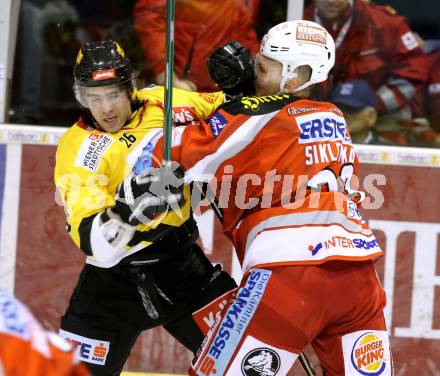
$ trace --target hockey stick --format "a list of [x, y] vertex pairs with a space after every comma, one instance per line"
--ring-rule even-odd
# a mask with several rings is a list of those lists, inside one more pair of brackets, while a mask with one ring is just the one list
[[[222, 209], [219, 206], [214, 194], [210, 189], [207, 183], [203, 184], [199, 182], [194, 182], [193, 184], [199, 191], [204, 198], [208, 200], [212, 209], [220, 222], [223, 223], [223, 218], [224, 218]], [[298, 360], [306, 375], [309, 376], [316, 376], [316, 372], [313, 367], [309, 360], [304, 352], [301, 352], [298, 357]]]
[[172, 101], [173, 83], [174, 61], [174, 31], [175, 9], [175, 0], [167, 0], [166, 13], [166, 45], [165, 68], [165, 87], [164, 110], [164, 120], [163, 143], [163, 155], [162, 164], [165, 165], [170, 164], [171, 158], [171, 148], [172, 126], [173, 119], [172, 116]]
[[298, 357], [298, 359], [304, 371], [307, 376], [316, 376], [316, 373], [308, 358], [307, 357], [304, 352], [301, 352]]

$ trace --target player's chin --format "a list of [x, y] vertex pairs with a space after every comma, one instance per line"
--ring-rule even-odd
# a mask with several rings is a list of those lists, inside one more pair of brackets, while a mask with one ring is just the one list
[[255, 91], [257, 96], [267, 96], [276, 94], [279, 90], [279, 86], [274, 83], [269, 82], [267, 83], [259, 83], [258, 80], [255, 84]]
[[108, 119], [102, 119], [99, 125], [107, 132], [112, 133], [118, 132], [123, 126], [124, 124], [117, 118], [115, 118], [110, 120]]
[[256, 96], [263, 96], [267, 95], [267, 91], [263, 89], [265, 88], [259, 85], [256, 85], [255, 87], [256, 91], [255, 89]]
[[271, 90], [266, 89], [268, 88], [259, 88], [261, 89], [256, 88], [256, 96], [268, 96], [276, 94], [278, 92]]

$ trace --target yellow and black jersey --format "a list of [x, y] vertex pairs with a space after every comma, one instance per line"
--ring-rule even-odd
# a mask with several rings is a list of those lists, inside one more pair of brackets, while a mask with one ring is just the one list
[[[189, 187], [184, 188], [187, 198], [182, 217], [173, 212], [166, 215], [161, 222], [155, 221], [137, 226], [135, 234], [130, 242], [122, 249], [114, 249], [99, 233], [99, 214], [108, 207], [114, 207], [116, 188], [131, 173], [137, 174], [153, 164], [150, 152], [155, 138], [159, 136], [159, 130], [163, 127], [164, 107], [164, 87], [154, 87], [137, 91], [138, 106], [125, 126], [117, 133], [107, 133], [97, 129], [82, 118], [76, 123], [61, 137], [57, 150], [55, 172], [55, 184], [64, 205], [70, 234], [76, 245], [88, 255], [87, 262], [101, 267], [111, 267], [125, 257], [144, 248], [152, 243], [157, 236], [157, 232], [173, 226], [178, 227], [190, 217]], [[173, 120], [176, 125], [189, 125], [210, 115], [224, 100], [224, 93], [195, 93], [173, 89]], [[108, 250], [106, 257], [99, 257], [106, 252]]]

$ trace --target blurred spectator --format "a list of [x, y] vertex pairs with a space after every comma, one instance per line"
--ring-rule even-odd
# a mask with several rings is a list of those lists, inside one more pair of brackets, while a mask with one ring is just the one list
[[41, 101], [42, 63], [43, 37], [43, 15], [42, 8], [37, 4], [30, 0], [23, 0], [21, 3], [18, 32], [17, 37], [17, 63], [14, 69], [13, 90], [15, 88], [13, 102], [14, 110], [12, 114], [16, 121], [22, 123], [38, 123], [41, 116]]
[[65, 0], [54, 0], [46, 2], [42, 5], [38, 2], [31, 0], [24, 0], [21, 4], [17, 45], [17, 66], [14, 72], [14, 81], [17, 85], [13, 93], [12, 105], [14, 109], [11, 113], [13, 122], [39, 124], [43, 122], [44, 113], [48, 111], [52, 115], [72, 109], [71, 80], [71, 62], [74, 58], [78, 45], [76, 37], [76, 32], [79, 22], [79, 16], [76, 8]]
[[377, 100], [374, 92], [364, 80], [353, 80], [344, 82], [337, 85], [330, 99], [331, 102], [336, 104], [343, 111], [350, 133], [353, 143], [362, 144], [387, 145], [392, 145], [392, 142], [378, 135], [374, 127], [377, 120], [378, 114], [376, 110]]
[[[336, 47], [336, 63], [329, 81], [331, 85], [335, 85], [339, 82], [358, 78], [366, 80], [376, 93], [377, 101], [377, 110], [381, 113], [397, 113], [400, 119], [409, 119], [413, 116], [420, 116], [422, 112], [422, 90], [428, 76], [427, 60], [416, 38], [403, 17], [396, 14], [395, 10], [387, 6], [379, 6], [363, 0], [315, 0], [305, 9], [305, 18], [319, 23], [326, 27], [335, 39]], [[323, 96], [328, 94], [331, 87], [321, 87]]]
[[259, 9], [261, 1], [265, 1], [263, 0], [238, 0], [239, 4], [241, 4], [241, 5], [247, 14], [250, 15], [250, 19], [252, 23], [252, 26], [256, 24], [258, 19]]
[[55, 116], [65, 111], [71, 111], [75, 108], [72, 102], [71, 87], [71, 62], [75, 59], [80, 43], [77, 38], [77, 31], [80, 25], [79, 20], [79, 15], [77, 9], [66, 0], [51, 0], [44, 5], [43, 10], [43, 35], [44, 39], [43, 60], [43, 75], [42, 88], [43, 106], [46, 112]]
[[440, 146], [440, 136], [430, 128], [429, 123], [424, 119], [419, 117], [416, 121], [409, 119], [401, 119], [392, 115], [382, 115], [380, 118], [376, 109], [377, 101], [377, 97], [366, 81], [362, 80], [351, 80], [338, 83], [329, 100], [339, 106], [343, 112], [347, 122], [353, 142], [356, 143], [381, 145], [421, 146], [426, 147], [432, 146], [436, 147]]
[[401, 119], [392, 115], [385, 115], [379, 117], [375, 125], [376, 131], [383, 137], [394, 142], [396, 145], [402, 145], [425, 147], [440, 147], [440, 135], [433, 130], [426, 118], [421, 117], [414, 119]]
[[71, 91], [71, 67], [80, 44], [89, 41], [107, 39], [111, 38], [123, 41], [137, 70], [142, 70], [144, 58], [138, 37], [133, 25], [132, 12], [135, 0], [21, 0], [13, 82], [11, 96], [10, 121], [14, 123], [57, 125], [63, 126], [67, 123], [73, 122], [78, 116], [77, 106]]
[[[206, 62], [209, 55], [216, 48], [232, 39], [237, 40], [255, 54], [258, 50], [258, 42], [255, 31], [252, 26], [252, 18], [255, 13], [255, 0], [244, 1], [240, 0], [177, 0], [175, 11], [176, 17], [174, 38], [175, 42], [174, 69], [175, 67], [174, 86], [188, 90], [209, 91], [218, 90], [209, 77]], [[165, 34], [166, 0], [138, 0], [134, 9], [135, 26], [138, 32], [147, 62], [152, 70], [156, 83], [164, 84], [165, 54]], [[252, 6], [250, 10], [246, 9], [245, 5]]]
[[[54, 1], [47, 2], [43, 9], [44, 39], [48, 54], [54, 57], [63, 57], [67, 54], [70, 56], [74, 57], [80, 42], [76, 42], [76, 32], [79, 22], [79, 15], [75, 7], [70, 4], [65, 0], [52, 0]], [[66, 47], [71, 49], [73, 51], [66, 51]]]
[[260, 0], [258, 7], [258, 12], [256, 15], [256, 28], [257, 36], [260, 40], [264, 36], [271, 27], [285, 21], [287, 18], [287, 14], [288, 0], [278, 0], [275, 2], [271, 0]]
[[428, 81], [426, 101], [427, 109], [427, 116], [433, 129], [440, 132], [440, 40], [430, 40], [425, 43], [425, 51], [427, 54], [429, 65], [429, 72], [430, 70]]

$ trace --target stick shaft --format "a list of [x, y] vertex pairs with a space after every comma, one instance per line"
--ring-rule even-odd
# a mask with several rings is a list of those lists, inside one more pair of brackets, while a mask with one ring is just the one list
[[175, 9], [175, 0], [167, 0], [166, 13], [166, 45], [165, 68], [165, 85], [164, 108], [164, 125], [163, 148], [163, 165], [170, 163], [171, 157], [171, 147], [172, 125], [173, 121], [172, 114], [172, 105], [174, 61], [174, 31]]

